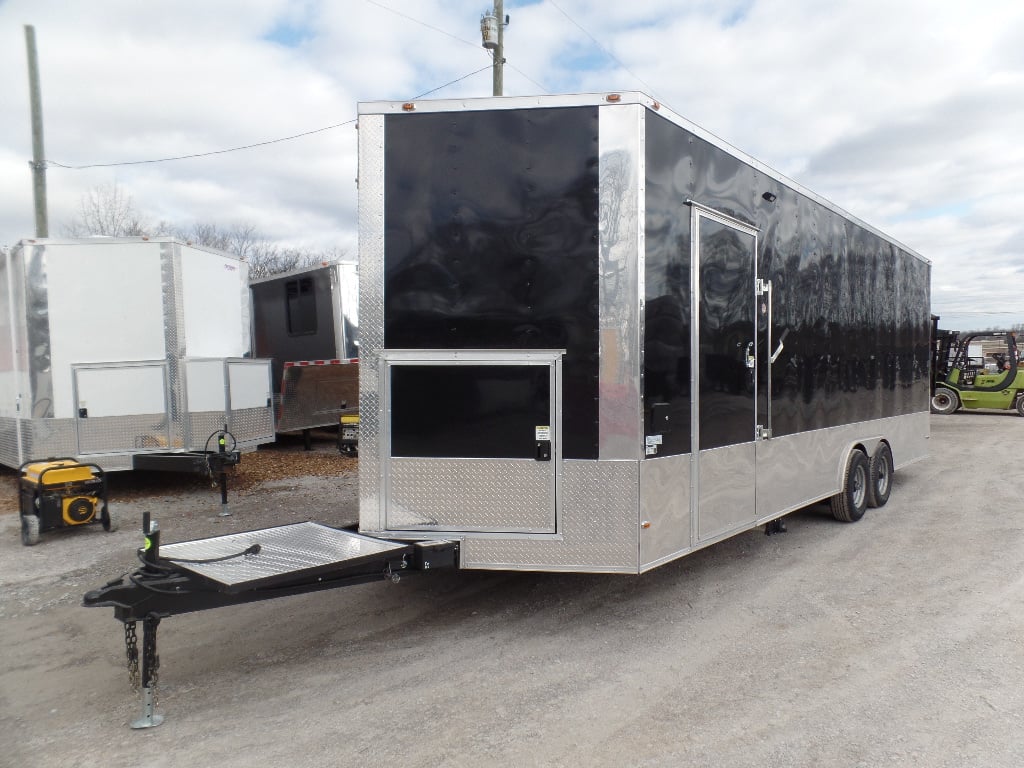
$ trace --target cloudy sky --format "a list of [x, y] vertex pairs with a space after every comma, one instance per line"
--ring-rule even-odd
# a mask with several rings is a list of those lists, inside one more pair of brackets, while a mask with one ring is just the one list
[[[987, 327], [1024, 321], [1024, 1], [1010, 0], [968, 4], [948, 0], [507, 0], [505, 95], [643, 90], [692, 121], [898, 239], [933, 262], [933, 309], [949, 328]], [[116, 183], [146, 218], [186, 226], [196, 222], [252, 225], [283, 244], [356, 251], [356, 109], [359, 101], [404, 100], [432, 91], [439, 98], [491, 95], [490, 57], [480, 45], [479, 18], [491, 0], [90, 0], [0, 0], [0, 69], [4, 74], [0, 131], [0, 246], [34, 235], [30, 168], [32, 150], [23, 24], [35, 25], [41, 73], [51, 236], [76, 216], [83, 193]], [[107, 165], [215, 152], [315, 131], [303, 137], [249, 149], [167, 162]]]

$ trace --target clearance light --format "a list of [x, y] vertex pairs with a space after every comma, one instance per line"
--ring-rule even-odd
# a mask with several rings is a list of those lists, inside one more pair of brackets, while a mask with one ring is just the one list
[[404, 103], [402, 106], [403, 111], [410, 112], [415, 110], [415, 103]]
[[606, 101], [612, 103], [616, 103], [621, 101], [621, 94], [616, 93], [606, 95]]

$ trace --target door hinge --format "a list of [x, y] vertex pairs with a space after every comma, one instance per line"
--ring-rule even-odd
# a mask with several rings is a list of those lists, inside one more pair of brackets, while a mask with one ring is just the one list
[[760, 424], [755, 427], [755, 440], [761, 440], [770, 439], [772, 436], [772, 431], [770, 427], [766, 427]]
[[761, 296], [770, 293], [772, 285], [770, 280], [769, 280], [759, 278], [755, 280], [755, 292], [757, 296]]

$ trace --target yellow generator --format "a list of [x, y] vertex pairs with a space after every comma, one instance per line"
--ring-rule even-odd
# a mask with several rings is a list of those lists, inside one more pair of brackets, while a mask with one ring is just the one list
[[339, 450], [343, 455], [354, 457], [358, 457], [358, 442], [360, 421], [358, 413], [349, 415], [341, 415], [339, 418], [339, 426], [337, 442]]
[[107, 502], [107, 482], [103, 471], [97, 464], [84, 464], [70, 458], [28, 462], [19, 468], [20, 515], [22, 543], [29, 547], [39, 542], [40, 533], [63, 528], [81, 526], [99, 521], [106, 532], [113, 529]]

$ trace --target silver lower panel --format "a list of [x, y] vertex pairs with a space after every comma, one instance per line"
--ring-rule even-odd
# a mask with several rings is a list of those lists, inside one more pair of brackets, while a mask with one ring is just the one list
[[169, 544], [160, 547], [160, 557], [173, 561], [177, 558], [196, 560], [219, 558], [243, 552], [255, 543], [261, 545], [258, 553], [213, 563], [177, 563], [178, 567], [190, 571], [229, 588], [233, 591], [256, 588], [265, 583], [277, 581], [283, 576], [301, 577], [363, 558], [403, 549], [406, 545], [383, 541], [309, 522], [233, 534], [208, 539]]
[[[209, 446], [204, 443], [210, 435], [222, 429], [226, 420], [240, 450], [248, 450], [274, 439], [273, 416], [269, 408], [235, 410], [227, 420], [223, 412], [191, 413], [184, 416], [191, 431], [190, 445], [170, 444], [164, 415], [111, 417], [80, 419], [17, 419], [0, 416], [0, 464], [15, 468], [27, 461], [51, 457], [70, 457], [98, 464], [105, 471], [131, 470], [134, 454], [186, 450], [216, 450], [216, 445]], [[83, 435], [87, 450], [81, 450], [80, 439]]]
[[78, 445], [75, 454], [88, 455], [133, 450], [169, 450], [183, 447], [179, 441], [175, 446], [170, 439], [168, 419], [164, 413], [112, 416], [78, 419]]
[[697, 541], [714, 537], [725, 531], [732, 530], [752, 522], [755, 518], [755, 446], [752, 442], [699, 452], [699, 468], [697, 518]]
[[638, 531], [639, 463], [635, 461], [596, 462], [571, 460], [563, 462], [562, 507], [560, 537], [556, 539], [465, 538], [461, 551], [462, 567], [472, 568], [589, 572], [621, 572], [636, 573], [638, 569]]
[[[648, 569], [832, 495], [839, 491], [846, 455], [857, 444], [873, 452], [882, 438], [890, 443], [897, 469], [928, 456], [929, 414], [925, 412], [775, 438], [742, 448], [756, 450], [756, 472], [742, 460], [735, 466], [726, 460], [700, 474], [705, 492], [713, 499], [736, 490], [744, 500], [744, 509], [727, 514], [707, 528], [703, 537], [691, 536], [690, 456], [660, 457], [643, 461], [563, 461], [561, 484], [561, 512], [556, 536], [528, 536], [462, 532], [461, 566], [465, 568], [593, 572], [636, 572]], [[389, 531], [374, 528], [376, 503], [361, 518], [361, 529], [389, 536]], [[408, 531], [392, 531], [390, 538], [426, 538], [426, 532], [415, 536]], [[371, 462], [363, 460], [360, 472], [375, 473]], [[740, 489], [734, 472], [741, 470], [746, 481]], [[494, 513], [498, 519], [515, 505]], [[641, 529], [641, 521], [651, 524]]]
[[640, 498], [641, 520], [650, 525], [640, 530], [640, 555], [642, 567], [648, 567], [691, 547], [691, 454], [646, 459], [640, 466]]
[[389, 483], [387, 513], [387, 529], [431, 528], [437, 530], [546, 533], [555, 533], [555, 461], [394, 458], [389, 463]]

